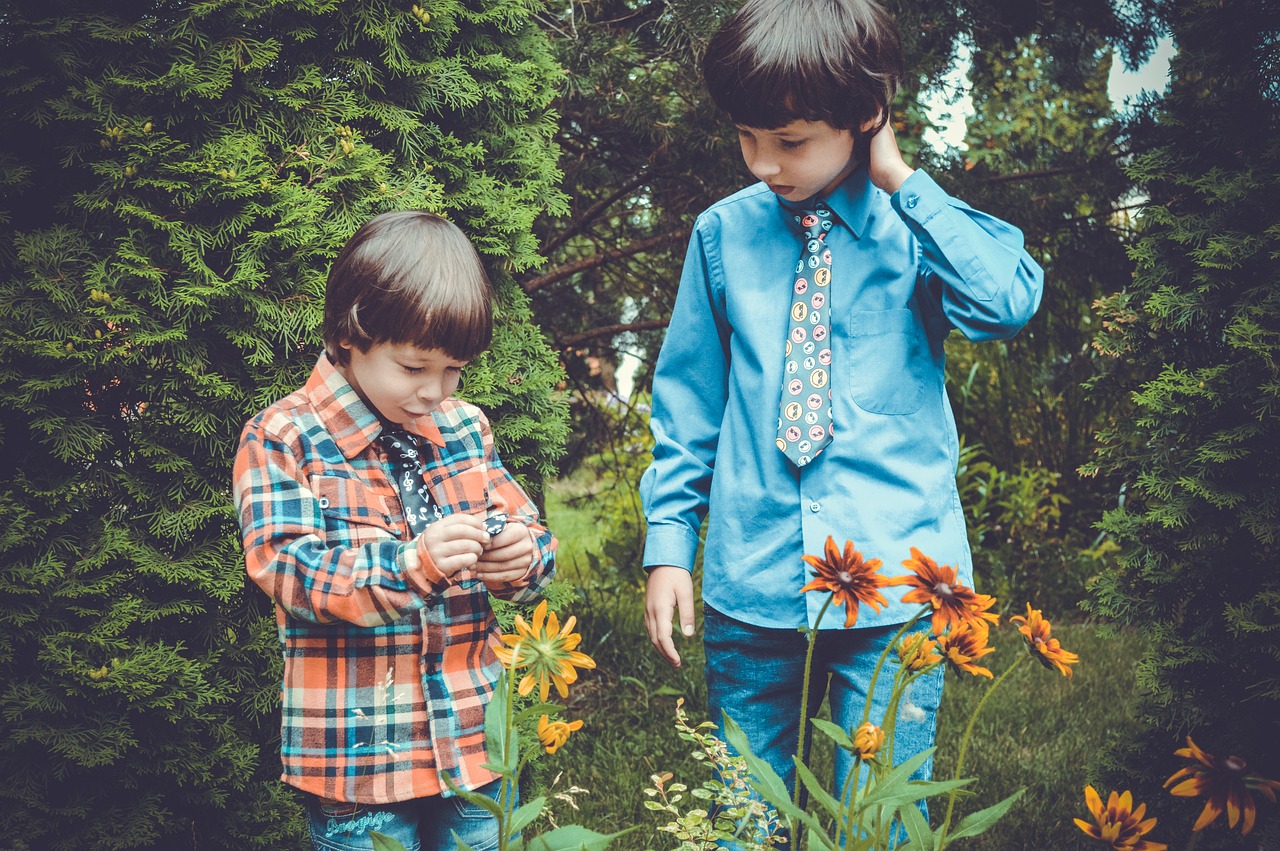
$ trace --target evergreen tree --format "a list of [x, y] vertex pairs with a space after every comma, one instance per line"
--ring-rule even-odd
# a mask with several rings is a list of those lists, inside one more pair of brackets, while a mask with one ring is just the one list
[[0, 111], [6, 131], [0, 143], [0, 304], [0, 515], [0, 835], [16, 849], [288, 847], [297, 837], [296, 806], [278, 781], [278, 648], [266, 598], [247, 585], [229, 493], [231, 461], [244, 420], [303, 381], [320, 350], [318, 331], [326, 267], [344, 240], [369, 217], [386, 209], [419, 208], [445, 213], [471, 235], [499, 285], [498, 327], [492, 352], [468, 369], [463, 394], [491, 410], [500, 451], [532, 487], [549, 469], [567, 430], [554, 387], [562, 375], [510, 274], [537, 264], [534, 217], [563, 209], [549, 104], [563, 76], [525, 0], [425, 0], [421, 3], [253, 0], [219, 2], [7, 0], [0, 7]]
[[[1188, 736], [1220, 759], [1236, 754], [1261, 776], [1280, 780], [1280, 573], [1276, 572], [1280, 521], [1280, 298], [1275, 267], [1280, 245], [1280, 5], [1266, 0], [1162, 3], [1161, 12], [1178, 46], [1168, 90], [1150, 132], [1151, 149], [1134, 159], [1131, 170], [1151, 199], [1141, 215], [1142, 236], [1131, 251], [1137, 267], [1131, 286], [1107, 299], [1096, 347], [1124, 368], [1095, 382], [1094, 395], [1125, 393], [1133, 398], [1137, 416], [1104, 429], [1093, 470], [1116, 475], [1129, 484], [1125, 505], [1106, 514], [1103, 526], [1126, 547], [1121, 568], [1098, 581], [1091, 610], [1144, 636], [1148, 648], [1139, 671], [1144, 694], [1137, 709], [1150, 727], [1145, 737], [1113, 752], [1100, 768], [1105, 788], [1132, 788], [1160, 819], [1160, 840], [1179, 848], [1204, 801], [1169, 798], [1160, 784], [1185, 762], [1172, 754]], [[1280, 848], [1280, 812], [1259, 798], [1259, 827], [1244, 841], [1221, 821], [1205, 831], [1198, 848]]]

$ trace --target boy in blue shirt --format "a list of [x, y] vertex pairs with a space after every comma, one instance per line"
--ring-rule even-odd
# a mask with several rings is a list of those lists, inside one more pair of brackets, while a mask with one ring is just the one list
[[[704, 640], [711, 716], [725, 712], [744, 728], [753, 751], [793, 784], [806, 639], [796, 627], [814, 624], [825, 595], [797, 593], [809, 578], [802, 554], [822, 555], [828, 535], [884, 562], [886, 576], [902, 575], [912, 545], [939, 563], [958, 566], [960, 581], [972, 587], [972, 566], [955, 479], [959, 440], [944, 386], [944, 338], [955, 328], [972, 340], [1008, 339], [1030, 319], [1041, 300], [1043, 271], [1024, 249], [1021, 231], [948, 196], [929, 176], [905, 164], [890, 126], [889, 107], [902, 74], [901, 49], [893, 19], [871, 0], [748, 0], [708, 44], [702, 71], [712, 97], [737, 126], [744, 163], [759, 182], [709, 207], [695, 222], [675, 305], [654, 377], [653, 459], [640, 484], [648, 524], [646, 626], [655, 649], [673, 666], [682, 662], [672, 638], [673, 615], [687, 638], [694, 624], [691, 574], [703, 519], [708, 519], [703, 559]], [[828, 675], [833, 720], [848, 730], [859, 724], [872, 669], [887, 641], [916, 610], [892, 587], [882, 611], [862, 610], [852, 630], [835, 611], [821, 621], [808, 716], [822, 700]], [[916, 681], [897, 722], [897, 762], [932, 746], [943, 672]], [[871, 719], [882, 719], [892, 678], [885, 675], [877, 686]], [[847, 776], [849, 755], [839, 750], [835, 776]]]

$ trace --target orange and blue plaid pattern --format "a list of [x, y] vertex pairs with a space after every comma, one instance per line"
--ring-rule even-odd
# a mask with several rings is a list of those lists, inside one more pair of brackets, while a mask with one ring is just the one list
[[[466, 789], [476, 789], [496, 777], [486, 769], [483, 713], [501, 669], [493, 649], [499, 638], [485, 586], [466, 570], [445, 578], [410, 532], [384, 453], [376, 442], [382, 424], [324, 355], [304, 387], [264, 410], [245, 426], [234, 465], [234, 490], [250, 578], [275, 601], [284, 658], [281, 747], [284, 783], [326, 798], [365, 803], [385, 803], [448, 793], [443, 777]], [[504, 513], [533, 531], [537, 550], [529, 576], [497, 593], [515, 601], [535, 598], [552, 576], [555, 539], [540, 521], [535, 506], [498, 459], [487, 419], [478, 408], [451, 398], [432, 414], [407, 425], [422, 445], [423, 474], [434, 498], [445, 512]]]

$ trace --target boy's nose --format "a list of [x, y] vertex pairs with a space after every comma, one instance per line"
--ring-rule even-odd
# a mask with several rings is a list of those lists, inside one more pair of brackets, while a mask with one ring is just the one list
[[764, 156], [756, 156], [750, 164], [750, 169], [754, 175], [762, 179], [776, 174], [781, 170], [775, 159]]
[[417, 395], [421, 401], [433, 404], [437, 403], [443, 400], [443, 381], [437, 380], [429, 380], [420, 385]]

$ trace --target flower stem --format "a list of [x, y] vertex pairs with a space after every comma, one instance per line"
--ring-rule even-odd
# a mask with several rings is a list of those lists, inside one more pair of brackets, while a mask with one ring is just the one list
[[[804, 761], [804, 746], [806, 739], [808, 714], [807, 712], [812, 662], [819, 627], [834, 598], [834, 594], [829, 594], [818, 614], [813, 627], [809, 630], [802, 685], [799, 725], [799, 731], [796, 758], [797, 763]], [[793, 803], [799, 807], [801, 785], [798, 772], [794, 782]]]
[[926, 606], [919, 611], [898, 630], [889, 642], [887, 642], [876, 664], [867, 690], [863, 715], [858, 727], [866, 723], [869, 719], [875, 689], [881, 670], [890, 650], [907, 630], [911, 628], [923, 615], [931, 611], [931, 607]]
[[[970, 718], [962, 738], [953, 777], [954, 781], [960, 779], [967, 751], [978, 716], [987, 701], [996, 690], [1012, 673], [1024, 659], [1029, 658], [1029, 654], [1021, 654], [991, 686], [986, 690]], [[944, 820], [939, 832], [936, 848], [941, 851], [944, 847], [959, 789], [952, 789], [948, 797], [948, 804]]]
[[[511, 750], [514, 732], [514, 719], [515, 685], [514, 670], [519, 660], [523, 642], [518, 642], [512, 651], [512, 667], [506, 671], [506, 683], [507, 691], [505, 729], [502, 760], [504, 766], [509, 765], [511, 760]], [[515, 790], [520, 770], [518, 765], [513, 776], [507, 776], [504, 772], [499, 787], [499, 807], [502, 814], [498, 817], [499, 839], [498, 851], [506, 851], [508, 844], [508, 831], [506, 827], [510, 817]]]

